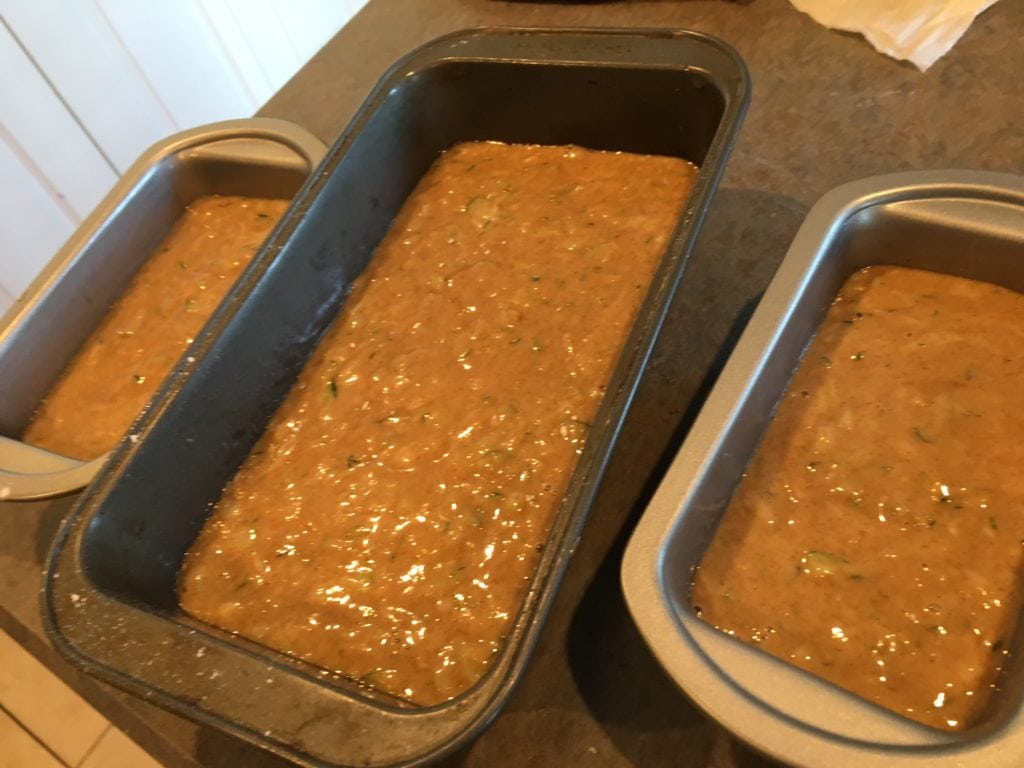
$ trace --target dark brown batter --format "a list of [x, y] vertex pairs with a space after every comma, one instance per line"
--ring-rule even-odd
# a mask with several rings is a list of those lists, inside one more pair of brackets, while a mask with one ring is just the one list
[[994, 285], [910, 269], [873, 267], [849, 279], [803, 360], [696, 575], [692, 597], [702, 617], [723, 630], [912, 719], [944, 729], [964, 728], [982, 711], [994, 687], [1021, 605], [1019, 582], [1024, 544], [1024, 447], [1024, 296]]
[[469, 143], [446, 152], [415, 189], [349, 300], [245, 464], [230, 484], [187, 558], [180, 581], [182, 608], [204, 620], [424, 706], [442, 702], [470, 688], [489, 667], [517, 613], [616, 360], [696, 172], [682, 160], [553, 147]]
[[22, 438], [26, 442], [76, 459], [92, 459], [112, 449], [134, 420], [230, 288], [287, 207], [289, 201], [228, 196], [207, 196], [193, 200], [168, 236], [134, 276], [131, 283], [84, 344], [42, 404]]

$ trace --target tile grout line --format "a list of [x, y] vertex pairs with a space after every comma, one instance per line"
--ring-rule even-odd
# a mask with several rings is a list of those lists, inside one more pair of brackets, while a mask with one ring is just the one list
[[85, 765], [87, 760], [96, 749], [103, 739], [114, 726], [109, 723], [84, 753], [74, 768], [80, 768]]
[[0, 702], [0, 712], [10, 718], [16, 725], [49, 754], [62, 766], [66, 768], [72, 768], [47, 744], [43, 741], [15, 715]]

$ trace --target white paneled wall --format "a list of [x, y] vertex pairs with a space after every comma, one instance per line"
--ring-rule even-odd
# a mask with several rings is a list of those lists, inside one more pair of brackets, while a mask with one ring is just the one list
[[366, 0], [0, 0], [0, 314], [4, 311], [144, 148], [173, 132], [213, 121], [251, 115], [360, 9]]

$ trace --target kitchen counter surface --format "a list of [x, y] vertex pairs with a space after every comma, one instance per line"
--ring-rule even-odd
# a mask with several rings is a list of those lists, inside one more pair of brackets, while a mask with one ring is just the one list
[[[878, 54], [861, 37], [827, 31], [782, 0], [663, 0], [566, 4], [465, 0], [373, 0], [259, 112], [299, 123], [331, 143], [385, 69], [408, 50], [439, 35], [462, 28], [488, 25], [688, 28], [718, 36], [736, 48], [752, 71], [753, 97], [750, 110], [606, 480], [527, 675], [506, 710], [480, 739], [444, 764], [452, 766], [702, 766], [750, 768], [769, 765], [709, 722], [664, 676], [629, 619], [619, 586], [618, 567], [628, 534], [808, 208], [821, 194], [844, 181], [900, 170], [967, 168], [1024, 173], [1024, 55], [1021, 48], [1024, 1], [1003, 0], [981, 16], [958, 44], [927, 73]], [[168, 767], [281, 766], [281, 760], [213, 731], [196, 726], [82, 675], [58, 657], [43, 634], [39, 613], [40, 571], [53, 536], [72, 500], [42, 504], [0, 504], [0, 626], [45, 663]]]

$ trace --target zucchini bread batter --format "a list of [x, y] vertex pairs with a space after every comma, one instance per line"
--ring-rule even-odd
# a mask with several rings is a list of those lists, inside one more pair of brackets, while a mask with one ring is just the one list
[[186, 558], [179, 582], [182, 608], [197, 618], [420, 705], [435, 705], [466, 691], [486, 672], [516, 617], [616, 360], [697, 171], [680, 159], [593, 151], [577, 148], [482, 143], [461, 144], [443, 154], [410, 196], [362, 277], [253, 451], [229, 485]]
[[22, 438], [25, 442], [75, 459], [92, 459], [112, 449], [149, 400], [258, 249], [289, 204], [287, 200], [211, 195], [194, 200], [80, 349], [40, 407]]
[[692, 602], [706, 622], [911, 719], [946, 730], [963, 728], [979, 717], [995, 686], [1021, 606], [1020, 578], [1024, 540], [1024, 450], [1024, 296], [996, 285], [906, 268], [871, 267], [848, 280], [807, 352], [694, 578]]

